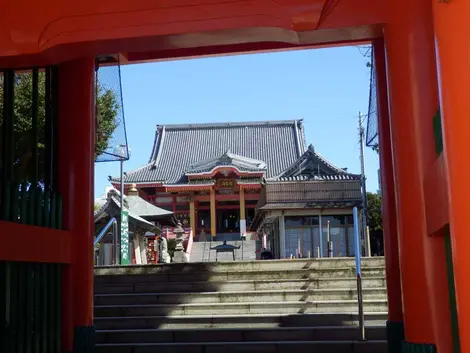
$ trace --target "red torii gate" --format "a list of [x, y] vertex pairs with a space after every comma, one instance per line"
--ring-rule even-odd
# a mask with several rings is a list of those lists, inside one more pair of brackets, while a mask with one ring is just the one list
[[[470, 284], [466, 272], [470, 265], [470, 225], [468, 221], [470, 168], [466, 151], [470, 137], [470, 98], [470, 45], [465, 44], [470, 34], [470, 0], [164, 0], [104, 1], [84, 0], [71, 2], [62, 0], [24, 1], [1, 0], [3, 5], [0, 14], [0, 67], [4, 69], [58, 65], [58, 190], [63, 196], [63, 231], [0, 221], [0, 260], [63, 263], [62, 288], [62, 352], [71, 351], [74, 341], [86, 340], [93, 332], [93, 223], [92, 219], [94, 141], [94, 81], [95, 59], [97, 55], [120, 53], [126, 63], [131, 63], [233, 53], [284, 50], [365, 42], [373, 42], [377, 76], [379, 119], [379, 140], [383, 192], [388, 294], [389, 298], [389, 338], [395, 351], [399, 350], [404, 328], [404, 352], [457, 352], [470, 353], [470, 310]], [[91, 346], [77, 346], [74, 351], [88, 352]], [[28, 251], [21, 246], [26, 240]]]

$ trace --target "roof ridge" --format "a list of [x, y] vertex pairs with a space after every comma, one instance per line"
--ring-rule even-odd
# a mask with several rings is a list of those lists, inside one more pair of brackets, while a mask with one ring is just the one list
[[356, 176], [356, 174], [350, 173], [343, 169], [336, 166], [330, 162], [324, 157], [315, 150], [313, 144], [309, 144], [308, 148], [306, 150], [299, 158], [280, 174], [276, 176], [269, 178], [269, 180], [279, 180], [283, 178], [292, 178], [285, 175], [292, 170], [292, 169], [298, 165], [299, 161], [306, 157], [308, 154], [312, 154], [335, 172], [337, 176], [341, 175], [342, 176]]
[[153, 166], [156, 167], [157, 167], [160, 161], [162, 150], [161, 145], [162, 147], [165, 139], [165, 135], [166, 129], [164, 125], [162, 128], [158, 130], [158, 142], [154, 142], [156, 143], [156, 154], [153, 156], [155, 157], [150, 160], [153, 161]]
[[352, 181], [360, 179], [360, 175], [352, 174], [340, 174], [328, 175], [324, 174], [322, 175], [315, 175], [311, 177], [307, 176], [300, 175], [296, 176], [289, 176], [285, 177], [271, 178], [266, 181], [270, 182], [283, 182], [306, 181]]
[[192, 128], [216, 128], [220, 127], [223, 128], [232, 127], [255, 126], [270, 126], [289, 125], [296, 124], [304, 119], [291, 119], [289, 120], [276, 120], [254, 121], [226, 122], [204, 123], [197, 123], [175, 124], [161, 125], [157, 125], [157, 130], [163, 129], [170, 130], [180, 130]]
[[337, 170], [339, 173], [344, 174], [353, 174], [348, 172], [342, 168], [338, 167], [337, 166], [333, 164], [323, 156], [315, 150], [312, 152], [326, 164], [333, 169]]
[[[299, 134], [303, 134], [302, 127], [301, 129], [302, 124], [302, 120], [298, 121], [294, 121], [295, 140], [299, 158], [303, 155], [305, 147], [304, 145], [302, 149], [301, 143], [302, 145], [303, 140], [301, 140], [301, 136], [299, 136]], [[304, 138], [305, 140], [305, 135]]]

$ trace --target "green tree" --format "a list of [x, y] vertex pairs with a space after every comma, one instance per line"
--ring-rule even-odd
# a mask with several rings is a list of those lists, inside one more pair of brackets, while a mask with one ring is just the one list
[[119, 107], [118, 99], [112, 90], [107, 90], [97, 84], [97, 94], [96, 117], [97, 124], [96, 129], [96, 134], [95, 157], [101, 155], [109, 146], [110, 139], [115, 130], [118, 125], [116, 119], [120, 105]]
[[[32, 74], [28, 72], [15, 75], [14, 116], [14, 178], [18, 181], [26, 181], [32, 179], [32, 170], [31, 166], [32, 158], [32, 147], [34, 146], [32, 126]], [[119, 107], [118, 99], [113, 91], [104, 89], [97, 84], [96, 127], [96, 135], [95, 156], [101, 155], [108, 147], [109, 141], [117, 125], [116, 119]], [[40, 72], [38, 76], [38, 87], [37, 138], [39, 181], [43, 178], [43, 174], [45, 159], [45, 73]], [[3, 76], [0, 74], [0, 135], [2, 132], [2, 126], [1, 122], [3, 107]], [[2, 167], [2, 158], [0, 158], [0, 170]], [[3, 148], [0, 144], [0, 157]]]
[[371, 232], [378, 231], [382, 231], [382, 201], [380, 195], [374, 193], [368, 192], [367, 195], [367, 210], [368, 222], [369, 228]]
[[384, 254], [383, 229], [382, 226], [382, 201], [380, 195], [372, 193], [367, 193], [368, 219], [369, 230], [371, 251], [373, 256], [383, 256]]

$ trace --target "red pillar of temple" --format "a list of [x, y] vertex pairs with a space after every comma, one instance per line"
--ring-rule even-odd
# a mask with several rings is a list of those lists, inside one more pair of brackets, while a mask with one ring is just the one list
[[388, 304], [387, 338], [389, 347], [389, 353], [400, 352], [404, 335], [400, 266], [399, 261], [399, 249], [397, 229], [397, 220], [395, 196], [395, 187], [393, 175], [393, 170], [392, 149], [390, 131], [387, 83], [385, 52], [384, 39], [373, 41], [374, 64], [376, 75], [378, 128], [379, 138], [380, 169], [383, 223], [386, 269]]
[[424, 189], [425, 176], [432, 168], [436, 160], [433, 125], [433, 119], [438, 106], [436, 62], [434, 51], [434, 37], [432, 13], [432, 3], [428, 0], [389, 0], [389, 21], [385, 27], [385, 37], [392, 143], [398, 226], [404, 325], [406, 342], [404, 346], [405, 351], [421, 350], [425, 352], [433, 352], [436, 345], [441, 353], [449, 347], [450, 330], [442, 329], [446, 319], [442, 314], [448, 311], [448, 303], [436, 294], [446, 288], [444, 250], [444, 238], [428, 234], [426, 213], [427, 195]]
[[435, 28], [435, 34], [438, 64], [441, 117], [443, 128], [444, 147], [443, 151], [447, 164], [448, 193], [450, 201], [449, 211], [450, 231], [456, 298], [456, 310], [452, 318], [454, 331], [454, 346], [460, 341], [460, 353], [470, 353], [470, 282], [468, 276], [470, 265], [470, 233], [469, 210], [470, 190], [469, 186], [470, 176], [470, 169], [468, 153], [470, 137], [470, 101], [469, 97], [470, 87], [470, 47], [469, 42], [470, 20], [470, 1], [433, 1]]
[[58, 147], [59, 169], [59, 188], [63, 198], [63, 226], [73, 234], [73, 259], [71, 265], [67, 267], [64, 273], [63, 325], [64, 351], [72, 351], [78, 353], [93, 352], [93, 241], [94, 235], [93, 212], [94, 160], [94, 131], [95, 127], [94, 110], [94, 100], [95, 88], [94, 84], [95, 64], [94, 58], [84, 58], [64, 63], [59, 65], [58, 73], [59, 96]]

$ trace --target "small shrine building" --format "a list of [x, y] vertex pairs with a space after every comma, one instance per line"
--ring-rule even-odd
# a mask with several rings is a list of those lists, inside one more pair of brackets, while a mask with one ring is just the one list
[[[128, 212], [129, 226], [129, 246], [128, 253], [132, 263], [139, 264], [155, 263], [156, 261], [153, 243], [155, 237], [161, 235], [163, 227], [173, 226], [174, 222], [172, 212], [155, 206], [142, 198], [138, 196], [138, 190], [131, 185], [123, 199], [123, 208]], [[110, 219], [115, 218], [119, 223], [121, 211], [121, 194], [116, 189], [112, 189], [107, 192], [106, 197], [98, 201], [98, 209], [94, 212], [95, 234], [99, 233]], [[113, 254], [113, 237], [111, 228], [100, 244], [99, 249], [99, 265], [110, 265]], [[143, 239], [147, 239], [148, 245]]]

